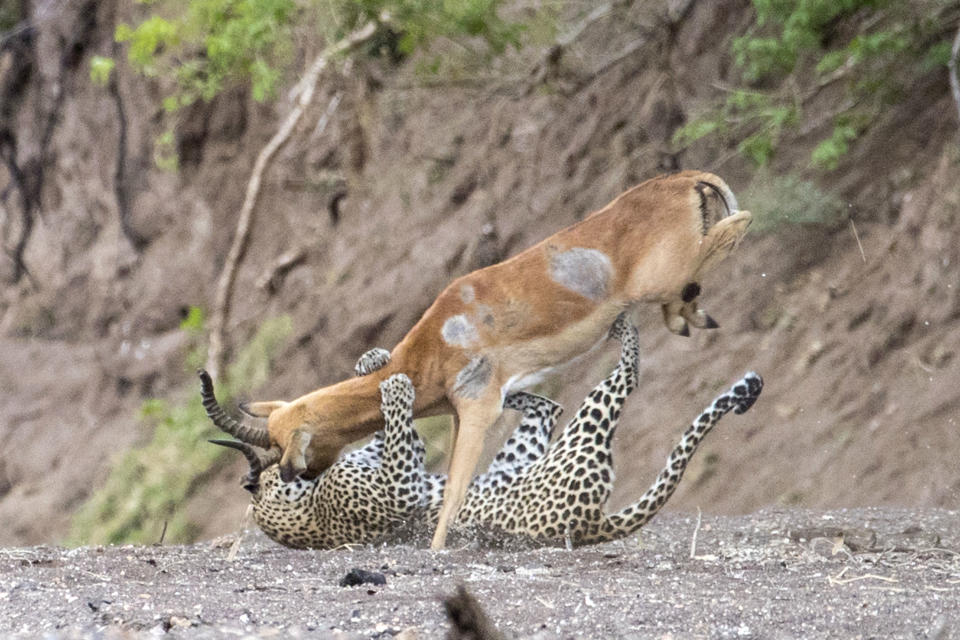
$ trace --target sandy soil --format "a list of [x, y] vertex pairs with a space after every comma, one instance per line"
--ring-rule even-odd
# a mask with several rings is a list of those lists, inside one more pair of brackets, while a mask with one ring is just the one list
[[[438, 638], [450, 629], [440, 601], [463, 583], [508, 638], [933, 638], [943, 640], [960, 636], [960, 513], [942, 510], [859, 509], [827, 512], [769, 509], [744, 517], [703, 517], [698, 529], [696, 515], [668, 515], [653, 522], [636, 538], [571, 551], [564, 548], [491, 549], [468, 542], [437, 554], [412, 545], [390, 545], [331, 551], [293, 551], [273, 544], [257, 533], [248, 533], [231, 561], [228, 540], [187, 546], [50, 548], [42, 547], [0, 549], [0, 634], [5, 636], [63, 638], [139, 637], [212, 638], [263, 637]], [[382, 574], [386, 584], [342, 587], [339, 582], [355, 567]]]

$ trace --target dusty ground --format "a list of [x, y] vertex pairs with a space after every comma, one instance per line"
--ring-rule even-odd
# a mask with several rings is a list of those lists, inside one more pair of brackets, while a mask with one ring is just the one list
[[[45, 547], [0, 550], [0, 634], [6, 636], [68, 638], [162, 636], [189, 638], [267, 637], [438, 638], [449, 628], [439, 599], [465, 584], [504, 633], [522, 638], [960, 638], [960, 513], [943, 510], [863, 509], [825, 512], [769, 509], [745, 517], [704, 517], [697, 531], [696, 516], [671, 515], [657, 519], [636, 538], [582, 549], [490, 550], [468, 543], [439, 554], [407, 545], [315, 552], [294, 551], [275, 545], [256, 533], [247, 536], [233, 561], [228, 560], [228, 545], [86, 547], [73, 550]], [[354, 567], [383, 573], [387, 584], [340, 587], [338, 582]], [[691, 559], [691, 543], [696, 531], [696, 554]]]

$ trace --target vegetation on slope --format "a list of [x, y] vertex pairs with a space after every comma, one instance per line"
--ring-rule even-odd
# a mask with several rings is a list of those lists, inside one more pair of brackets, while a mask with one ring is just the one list
[[[174, 542], [185, 542], [193, 540], [197, 532], [182, 509], [188, 497], [202, 482], [204, 476], [216, 468], [227, 452], [208, 443], [207, 438], [223, 436], [207, 418], [195, 386], [187, 399], [176, 402], [156, 398], [144, 401], [140, 419], [154, 430], [148, 442], [125, 453], [114, 463], [104, 486], [93, 494], [75, 516], [69, 539], [69, 544], [122, 543], [154, 543], [162, 538]], [[227, 404], [240, 389], [250, 389], [262, 385], [268, 377], [272, 357], [292, 333], [291, 320], [285, 316], [263, 322], [256, 334], [240, 352], [228, 369], [226, 379], [217, 382], [217, 396]], [[195, 346], [187, 356], [187, 365], [192, 371], [203, 358], [203, 317], [199, 309], [193, 309], [181, 328], [192, 335]]]
[[[736, 146], [737, 151], [760, 167], [769, 163], [783, 140], [790, 134], [809, 127], [814, 118], [823, 118], [823, 125], [816, 127], [820, 137], [809, 158], [813, 168], [834, 171], [855, 142], [883, 109], [902, 100], [919, 76], [936, 69], [946, 70], [953, 34], [960, 16], [960, 7], [955, 0], [924, 0], [906, 3], [893, 0], [753, 0], [757, 20], [745, 34], [733, 40], [732, 51], [740, 81], [735, 86], [725, 88], [725, 96], [711, 109], [675, 132], [674, 141], [682, 147], [702, 138], [714, 137]], [[833, 110], [826, 114], [816, 113], [817, 98], [830, 89], [841, 93], [832, 99]]]

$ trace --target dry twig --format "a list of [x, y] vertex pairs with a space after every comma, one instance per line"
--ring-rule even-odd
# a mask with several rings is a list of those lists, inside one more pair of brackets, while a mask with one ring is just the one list
[[828, 582], [833, 585], [843, 585], [863, 580], [867, 580], [871, 579], [875, 580], [879, 580], [892, 583], [899, 583], [899, 580], [891, 577], [874, 574], [865, 574], [848, 578], [843, 577], [849, 568], [850, 567], [845, 567], [835, 576], [828, 576]]
[[950, 82], [953, 98], [957, 108], [958, 114], [958, 119], [960, 119], [960, 81], [958, 81], [957, 68], [958, 56], [960, 56], [960, 27], [959, 27], [951, 49], [951, 56], [948, 63]]
[[851, 228], [859, 249], [863, 262], [865, 263], [867, 262], [861, 241], [858, 233], [856, 229], [855, 224], [852, 218], [850, 220]]
[[252, 504], [247, 506], [238, 532], [234, 541], [227, 555], [226, 561], [233, 562], [236, 558], [240, 547], [244, 539], [251, 520], [252, 520], [253, 506]]
[[690, 558], [695, 560], [696, 556], [696, 551], [698, 534], [700, 529], [702, 518], [702, 512], [699, 505], [697, 509], [698, 514], [696, 523], [695, 528], [693, 532], [690, 547]]

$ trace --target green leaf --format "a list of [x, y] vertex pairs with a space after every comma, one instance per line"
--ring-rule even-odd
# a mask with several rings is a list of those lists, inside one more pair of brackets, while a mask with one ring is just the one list
[[837, 168], [841, 159], [849, 152], [849, 143], [858, 137], [858, 130], [849, 124], [836, 124], [830, 137], [819, 143], [812, 153], [811, 158], [813, 165], [819, 168], [832, 171]]
[[180, 329], [192, 333], [202, 333], [205, 327], [206, 319], [205, 313], [201, 307], [191, 305], [186, 316], [180, 323]]
[[742, 141], [738, 146], [738, 151], [752, 160], [758, 166], [763, 166], [767, 164], [772, 156], [774, 151], [774, 141], [773, 134], [768, 130], [764, 130], [753, 134]]
[[696, 119], [678, 128], [674, 133], [672, 137], [673, 144], [683, 147], [715, 133], [720, 129], [721, 125], [720, 121], [713, 119], [701, 118], [703, 119]]
[[105, 87], [109, 82], [112, 72], [115, 67], [115, 61], [113, 58], [96, 55], [90, 59], [90, 77], [92, 82], [98, 86]]

